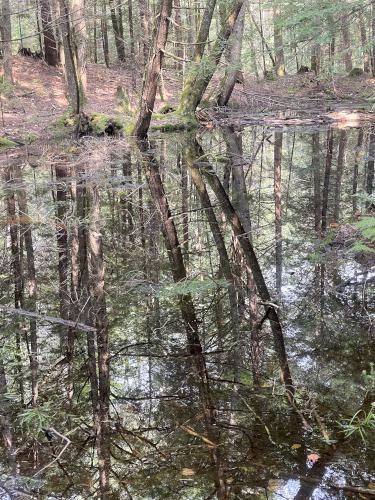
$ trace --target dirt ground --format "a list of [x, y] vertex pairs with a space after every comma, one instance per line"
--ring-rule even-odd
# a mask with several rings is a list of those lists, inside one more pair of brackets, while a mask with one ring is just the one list
[[[341, 77], [334, 80], [319, 82], [311, 72], [303, 75], [291, 75], [275, 81], [258, 81], [251, 76], [245, 75], [245, 84], [238, 84], [233, 95], [232, 102], [236, 108], [246, 109], [249, 114], [256, 112], [276, 112], [288, 109], [294, 111], [303, 108], [310, 116], [327, 109], [327, 101], [333, 104], [331, 111], [336, 111], [345, 103], [357, 104], [365, 103], [368, 111], [375, 102], [375, 79], [369, 76], [349, 77]], [[0, 135], [21, 140], [30, 136], [46, 140], [54, 134], [51, 125], [66, 111], [68, 105], [64, 89], [64, 78], [61, 68], [51, 68], [42, 61], [18, 55], [14, 59], [15, 86], [13, 96], [2, 99], [2, 115]], [[130, 71], [115, 67], [108, 69], [101, 65], [88, 64], [88, 84], [86, 112], [99, 112], [114, 116], [121, 111], [117, 109], [116, 90], [120, 85], [127, 89], [133, 106], [137, 105], [142, 83], [140, 76], [134, 87]], [[165, 100], [174, 106], [181, 87], [174, 71], [164, 71]], [[164, 104], [158, 94], [156, 105], [156, 111]], [[212, 87], [208, 91], [208, 96], [212, 91]]]

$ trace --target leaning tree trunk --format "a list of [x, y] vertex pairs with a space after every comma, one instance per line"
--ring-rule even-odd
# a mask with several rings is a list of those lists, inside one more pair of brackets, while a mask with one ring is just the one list
[[139, 138], [146, 138], [151, 121], [159, 79], [163, 61], [164, 51], [167, 42], [169, 26], [172, 10], [173, 0], [163, 0], [160, 8], [158, 28], [155, 37], [153, 49], [149, 61], [144, 80], [139, 112], [134, 130], [134, 134]]
[[79, 80], [75, 61], [72, 36], [70, 22], [70, 13], [68, 4], [68, 0], [59, 0], [60, 14], [61, 21], [60, 26], [64, 52], [64, 71], [67, 89], [68, 99], [74, 114], [79, 115], [81, 108], [81, 100]]
[[[265, 318], [269, 319], [273, 337], [275, 351], [277, 355], [281, 373], [281, 379], [285, 386], [288, 399], [293, 404], [295, 391], [289, 367], [283, 332], [277, 309], [271, 299], [270, 294], [253, 247], [249, 239], [237, 213], [230, 201], [219, 179], [209, 163], [204, 162], [204, 168], [202, 168], [202, 172], [208, 181], [218, 200], [227, 219], [230, 223], [233, 231], [242, 248], [246, 262], [253, 274], [254, 279], [259, 295], [266, 310]], [[200, 167], [203, 162], [201, 160]]]
[[244, 28], [246, 9], [246, 1], [245, 1], [238, 16], [230, 41], [230, 45], [227, 52], [227, 61], [229, 68], [226, 69], [224, 77], [221, 82], [218, 95], [216, 101], [219, 106], [226, 106], [231, 96], [236, 83], [243, 81], [241, 59]]
[[13, 76], [12, 63], [12, 45], [11, 41], [12, 37], [11, 32], [11, 24], [10, 7], [9, 0], [2, 0], [1, 5], [2, 12], [1, 13], [1, 22], [0, 27], [2, 40], [3, 60], [4, 81], [12, 85], [14, 84]]
[[40, 5], [42, 28], [43, 33], [44, 49], [44, 59], [48, 65], [53, 66], [57, 66], [59, 62], [59, 57], [56, 37], [55, 36], [53, 25], [52, 18], [51, 4], [49, 0], [40, 0]]
[[237, 19], [242, 7], [244, 0], [232, 0], [227, 10], [228, 14], [222, 23], [222, 27], [218, 35], [218, 37], [210, 53], [205, 53], [202, 58], [200, 63], [192, 71], [190, 76], [184, 83], [183, 89], [180, 100], [178, 111], [181, 115], [188, 116], [193, 115], [202, 98], [207, 87], [212, 78], [219, 63], [226, 46], [228, 40], [234, 29]]

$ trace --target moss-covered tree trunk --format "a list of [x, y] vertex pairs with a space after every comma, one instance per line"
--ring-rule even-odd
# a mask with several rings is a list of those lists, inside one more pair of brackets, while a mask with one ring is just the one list
[[200, 102], [215, 71], [220, 61], [222, 55], [226, 47], [228, 40], [234, 29], [237, 19], [242, 7], [244, 0], [231, 0], [227, 10], [227, 14], [222, 22], [222, 26], [217, 39], [210, 53], [204, 53], [200, 63], [191, 68], [189, 76], [185, 80], [178, 109], [179, 114], [186, 116], [192, 115], [195, 111]]
[[134, 130], [134, 134], [139, 138], [146, 138], [150, 124], [155, 102], [156, 94], [161, 71], [165, 47], [167, 42], [169, 26], [172, 10], [173, 0], [162, 0], [159, 16], [159, 21], [154, 41], [153, 49], [150, 55], [149, 61], [144, 80], [143, 88], [138, 116]]

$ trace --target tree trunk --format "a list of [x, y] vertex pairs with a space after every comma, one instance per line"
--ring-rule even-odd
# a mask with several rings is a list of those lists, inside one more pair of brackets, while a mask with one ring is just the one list
[[[275, 351], [278, 359], [281, 373], [281, 379], [285, 386], [288, 399], [293, 404], [295, 391], [290, 371], [286, 352], [283, 332], [277, 310], [272, 301], [257, 258], [252, 245], [247, 235], [245, 237], [246, 232], [219, 179], [213, 170], [210, 164], [205, 163], [202, 173], [206, 178], [215, 194], [226, 216], [232, 227], [233, 232], [238, 239], [242, 248], [247, 264], [252, 272], [258, 292], [266, 310], [265, 318], [269, 319], [273, 337]], [[202, 161], [199, 162], [201, 167]]]
[[15, 84], [14, 83], [12, 65], [12, 45], [11, 38], [12, 40], [11, 24], [10, 5], [9, 0], [1, 0], [1, 22], [0, 27], [2, 40], [3, 62], [4, 80], [11, 85]]
[[274, 190], [275, 212], [275, 249], [276, 281], [276, 288], [279, 299], [281, 298], [282, 276], [282, 201], [281, 197], [282, 181], [282, 173], [281, 169], [282, 163], [282, 154], [283, 136], [282, 132], [275, 132], [274, 155]]
[[87, 86], [87, 51], [88, 39], [85, 16], [85, 0], [71, 0], [71, 35], [73, 52], [75, 60], [75, 64], [78, 80], [81, 103], [84, 103]]
[[99, 481], [101, 494], [102, 498], [107, 498], [108, 492], [110, 487], [109, 482], [110, 460], [110, 421], [109, 416], [110, 394], [109, 353], [109, 347], [108, 324], [105, 293], [105, 267], [103, 253], [103, 247], [100, 217], [100, 202], [98, 185], [94, 184], [91, 188], [90, 193], [91, 203], [90, 224], [88, 238], [90, 269], [91, 273], [90, 280], [90, 292], [95, 324], [97, 331], [98, 370], [99, 386], [99, 426], [98, 430], [99, 472]]
[[242, 67], [241, 54], [242, 56], [242, 46], [247, 2], [245, 0], [239, 14], [232, 34], [229, 41], [229, 46], [227, 49], [227, 57], [226, 57], [229, 68], [226, 68], [225, 74], [220, 84], [219, 93], [216, 99], [218, 106], [226, 106], [231, 96], [236, 83], [243, 82]]
[[[373, 196], [374, 184], [374, 176], [375, 154], [375, 128], [373, 125], [370, 133], [369, 144], [368, 159], [367, 163], [366, 184], [366, 192], [369, 196]], [[374, 207], [374, 203], [369, 201], [366, 202], [366, 208]]]
[[143, 52], [143, 63], [145, 67], [148, 61], [149, 51], [149, 37], [150, 39], [149, 20], [148, 22], [149, 15], [147, 3], [147, 0], [138, 0], [140, 21], [142, 38]]
[[115, 38], [115, 42], [118, 59], [121, 62], [125, 62], [126, 58], [125, 53], [125, 48], [124, 41], [121, 37], [120, 24], [117, 16], [115, 7], [114, 0], [109, 0], [109, 4], [113, 29]]
[[44, 58], [47, 64], [51, 66], [57, 66], [59, 62], [59, 57], [57, 43], [53, 27], [52, 17], [51, 4], [49, 0], [40, 0], [41, 14], [41, 20], [43, 33], [44, 51]]
[[109, 60], [109, 45], [108, 38], [107, 21], [106, 4], [106, 0], [102, 0], [101, 26], [103, 54], [106, 67], [109, 68], [110, 63]]
[[321, 191], [320, 164], [320, 132], [314, 132], [312, 136], [312, 165], [314, 180], [314, 224], [315, 232], [319, 238], [321, 231], [321, 215], [322, 211], [321, 202], [321, 196], [320, 189]]
[[348, 23], [348, 19], [345, 17], [342, 21], [342, 35], [344, 51], [344, 58], [345, 70], [348, 74], [353, 68], [352, 59], [351, 38], [350, 33], [350, 29], [347, 23]]
[[79, 80], [74, 53], [73, 42], [70, 23], [70, 13], [68, 5], [68, 0], [59, 0], [60, 12], [60, 26], [64, 52], [64, 71], [67, 89], [68, 100], [73, 110], [74, 114], [79, 115], [81, 108], [81, 97]]
[[359, 159], [361, 154], [362, 144], [363, 146], [364, 133], [363, 128], [360, 128], [358, 132], [357, 146], [355, 152], [355, 156], [353, 172], [352, 192], [353, 208], [353, 215], [356, 213], [358, 204], [357, 193], [358, 183], [359, 163]]
[[371, 27], [372, 35], [372, 53], [371, 62], [372, 72], [372, 76], [375, 77], [375, 0], [373, 0], [372, 3]]
[[237, 19], [242, 7], [244, 0], [231, 0], [228, 10], [228, 14], [224, 20], [216, 42], [209, 54], [205, 53], [202, 58], [200, 64], [191, 70], [189, 77], [185, 80], [178, 108], [178, 112], [182, 115], [187, 116], [193, 115], [202, 98], [213, 75], [219, 63], [229, 38], [234, 29]]
[[[184, 262], [174, 220], [171, 213], [168, 200], [166, 196], [156, 160], [152, 154], [147, 152], [146, 144], [142, 143], [139, 145], [143, 155], [146, 176], [152, 199], [159, 213], [166, 248], [172, 271], [173, 279], [176, 284], [186, 280], [187, 276]], [[215, 416], [211, 397], [209, 379], [205, 360], [199, 334], [199, 323], [196, 314], [193, 301], [190, 293], [178, 296], [179, 305], [187, 336], [188, 348], [194, 364], [198, 378], [202, 401], [206, 416], [212, 422], [214, 422]]]
[[199, 169], [194, 163], [196, 159], [200, 157], [203, 152], [196, 140], [195, 145], [186, 147], [186, 156], [190, 174], [200, 198], [201, 205], [209, 224], [219, 257], [221, 270], [229, 285], [228, 291], [230, 312], [234, 346], [233, 352], [234, 372], [234, 381], [239, 382], [240, 375], [238, 370], [241, 353], [239, 347], [240, 339], [238, 307], [235, 284], [228, 254], [223, 236], [209, 197], [206, 187]]
[[326, 232], [328, 219], [329, 190], [332, 164], [333, 153], [334, 139], [333, 130], [331, 129], [327, 131], [326, 148], [326, 158], [325, 169], [323, 190], [322, 197], [322, 222], [321, 226], [323, 235]]
[[370, 71], [370, 57], [369, 50], [367, 46], [367, 41], [366, 24], [362, 12], [359, 12], [359, 21], [361, 40], [362, 49], [363, 57], [363, 69], [365, 73], [369, 73]]
[[153, 111], [160, 74], [162, 67], [165, 46], [167, 42], [170, 18], [171, 17], [173, 0], [163, 0], [161, 4], [158, 27], [155, 35], [154, 44], [152, 52], [145, 75], [138, 117], [134, 130], [134, 134], [139, 138], [143, 138], [147, 137]]
[[275, 64], [275, 68], [277, 76], [285, 76], [285, 62], [284, 58], [283, 37], [282, 32], [279, 23], [280, 11], [278, 7], [274, 4], [273, 11], [273, 22], [274, 34], [273, 32], [274, 40]]
[[334, 198], [334, 208], [333, 221], [337, 223], [339, 219], [340, 213], [341, 191], [342, 178], [345, 164], [345, 151], [347, 143], [347, 131], [343, 129], [340, 133], [339, 144], [339, 148], [337, 164], [336, 178]]

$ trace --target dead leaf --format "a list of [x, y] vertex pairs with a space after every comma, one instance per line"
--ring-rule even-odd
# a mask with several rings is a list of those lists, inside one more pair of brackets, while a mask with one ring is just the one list
[[294, 450], [301, 448], [302, 445], [297, 443], [295, 444], [294, 444], [290, 447]]
[[183, 468], [181, 472], [182, 475], [185, 476], [191, 476], [195, 475], [195, 471], [193, 469], [189, 468]]
[[317, 462], [320, 458], [321, 457], [317, 454], [316, 453], [312, 453], [307, 456], [307, 459], [308, 461], [313, 463], [313, 464]]

